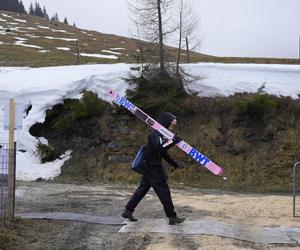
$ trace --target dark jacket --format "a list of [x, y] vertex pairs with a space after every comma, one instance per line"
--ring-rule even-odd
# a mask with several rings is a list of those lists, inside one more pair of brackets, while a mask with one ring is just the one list
[[[161, 162], [163, 158], [171, 165], [175, 168], [179, 166], [178, 165], [175, 160], [173, 160], [167, 152], [168, 148], [169, 149], [176, 144], [173, 142], [166, 147], [163, 147], [163, 145], [166, 141], [161, 134], [157, 131], [153, 130], [148, 137], [148, 142], [144, 153], [144, 157], [147, 165], [146, 169], [145, 174], [152, 178], [156, 178], [159, 180], [166, 180], [167, 176], [165, 171], [162, 166]], [[176, 117], [169, 113], [165, 112], [159, 116], [157, 120], [160, 124], [167, 128], [169, 127], [171, 123]]]
[[178, 165], [175, 160], [173, 160], [170, 156], [167, 151], [169, 149], [176, 144], [173, 142], [166, 147], [164, 149], [163, 144], [168, 141], [163, 139], [163, 136], [157, 131], [152, 131], [148, 137], [148, 143], [147, 143], [144, 155], [147, 165], [155, 167], [156, 166], [160, 166], [161, 164], [162, 158], [163, 158], [171, 165], [176, 168]]

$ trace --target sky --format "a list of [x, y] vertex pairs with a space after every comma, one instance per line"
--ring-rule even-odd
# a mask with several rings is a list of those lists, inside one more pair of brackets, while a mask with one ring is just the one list
[[[299, 58], [300, 14], [299, 16], [300, 4], [300, 0], [185, 0], [197, 13], [200, 20], [201, 30], [198, 37], [202, 39], [200, 52], [217, 56], [262, 57], [293, 58]], [[128, 9], [127, 0], [87, 0], [83, 1], [65, 0], [37, 0], [41, 5], [45, 5], [50, 16], [57, 12], [61, 20], [66, 16], [70, 24], [76, 23], [79, 28], [94, 30], [105, 33], [121, 35], [130, 37], [130, 13]], [[35, 2], [36, 0], [22, 0], [27, 10], [31, 2]]]

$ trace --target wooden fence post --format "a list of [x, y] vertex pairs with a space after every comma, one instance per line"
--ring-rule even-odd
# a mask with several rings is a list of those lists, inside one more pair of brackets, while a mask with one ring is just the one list
[[80, 63], [80, 55], [79, 46], [79, 42], [77, 39], [76, 43], [77, 55], [77, 63]]
[[9, 108], [9, 146], [8, 177], [8, 208], [7, 213], [8, 211], [7, 217], [8, 215], [8, 221], [12, 221], [14, 218], [14, 181], [15, 177], [14, 159], [15, 161], [14, 155], [15, 147], [14, 140], [15, 120], [15, 103], [13, 98], [10, 99]]

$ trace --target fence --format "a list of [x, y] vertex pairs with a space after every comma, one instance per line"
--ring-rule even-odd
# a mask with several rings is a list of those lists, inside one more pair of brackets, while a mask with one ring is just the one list
[[15, 197], [15, 180], [16, 158], [16, 150], [10, 150], [7, 144], [0, 144], [0, 227], [3, 226], [10, 220], [14, 217]]
[[296, 186], [297, 174], [297, 166], [300, 165], [300, 162], [296, 162], [293, 167], [293, 186], [292, 184], [293, 190], [293, 217], [298, 217], [300, 216], [296, 215], [296, 194], [297, 188], [296, 189], [297, 184]]

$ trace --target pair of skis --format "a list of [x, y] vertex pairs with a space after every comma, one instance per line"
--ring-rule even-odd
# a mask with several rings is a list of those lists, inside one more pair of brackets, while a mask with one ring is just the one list
[[[111, 89], [108, 94], [116, 104], [120, 105], [124, 107], [144, 122], [157, 131], [170, 141], [172, 140], [175, 134], [170, 131], [141, 110], [125, 98], [121, 96], [116, 92]], [[188, 155], [210, 171], [214, 174], [221, 177], [223, 173], [223, 169], [212, 161], [209, 158], [202, 154], [194, 148], [184, 141], [183, 140], [176, 145]]]

